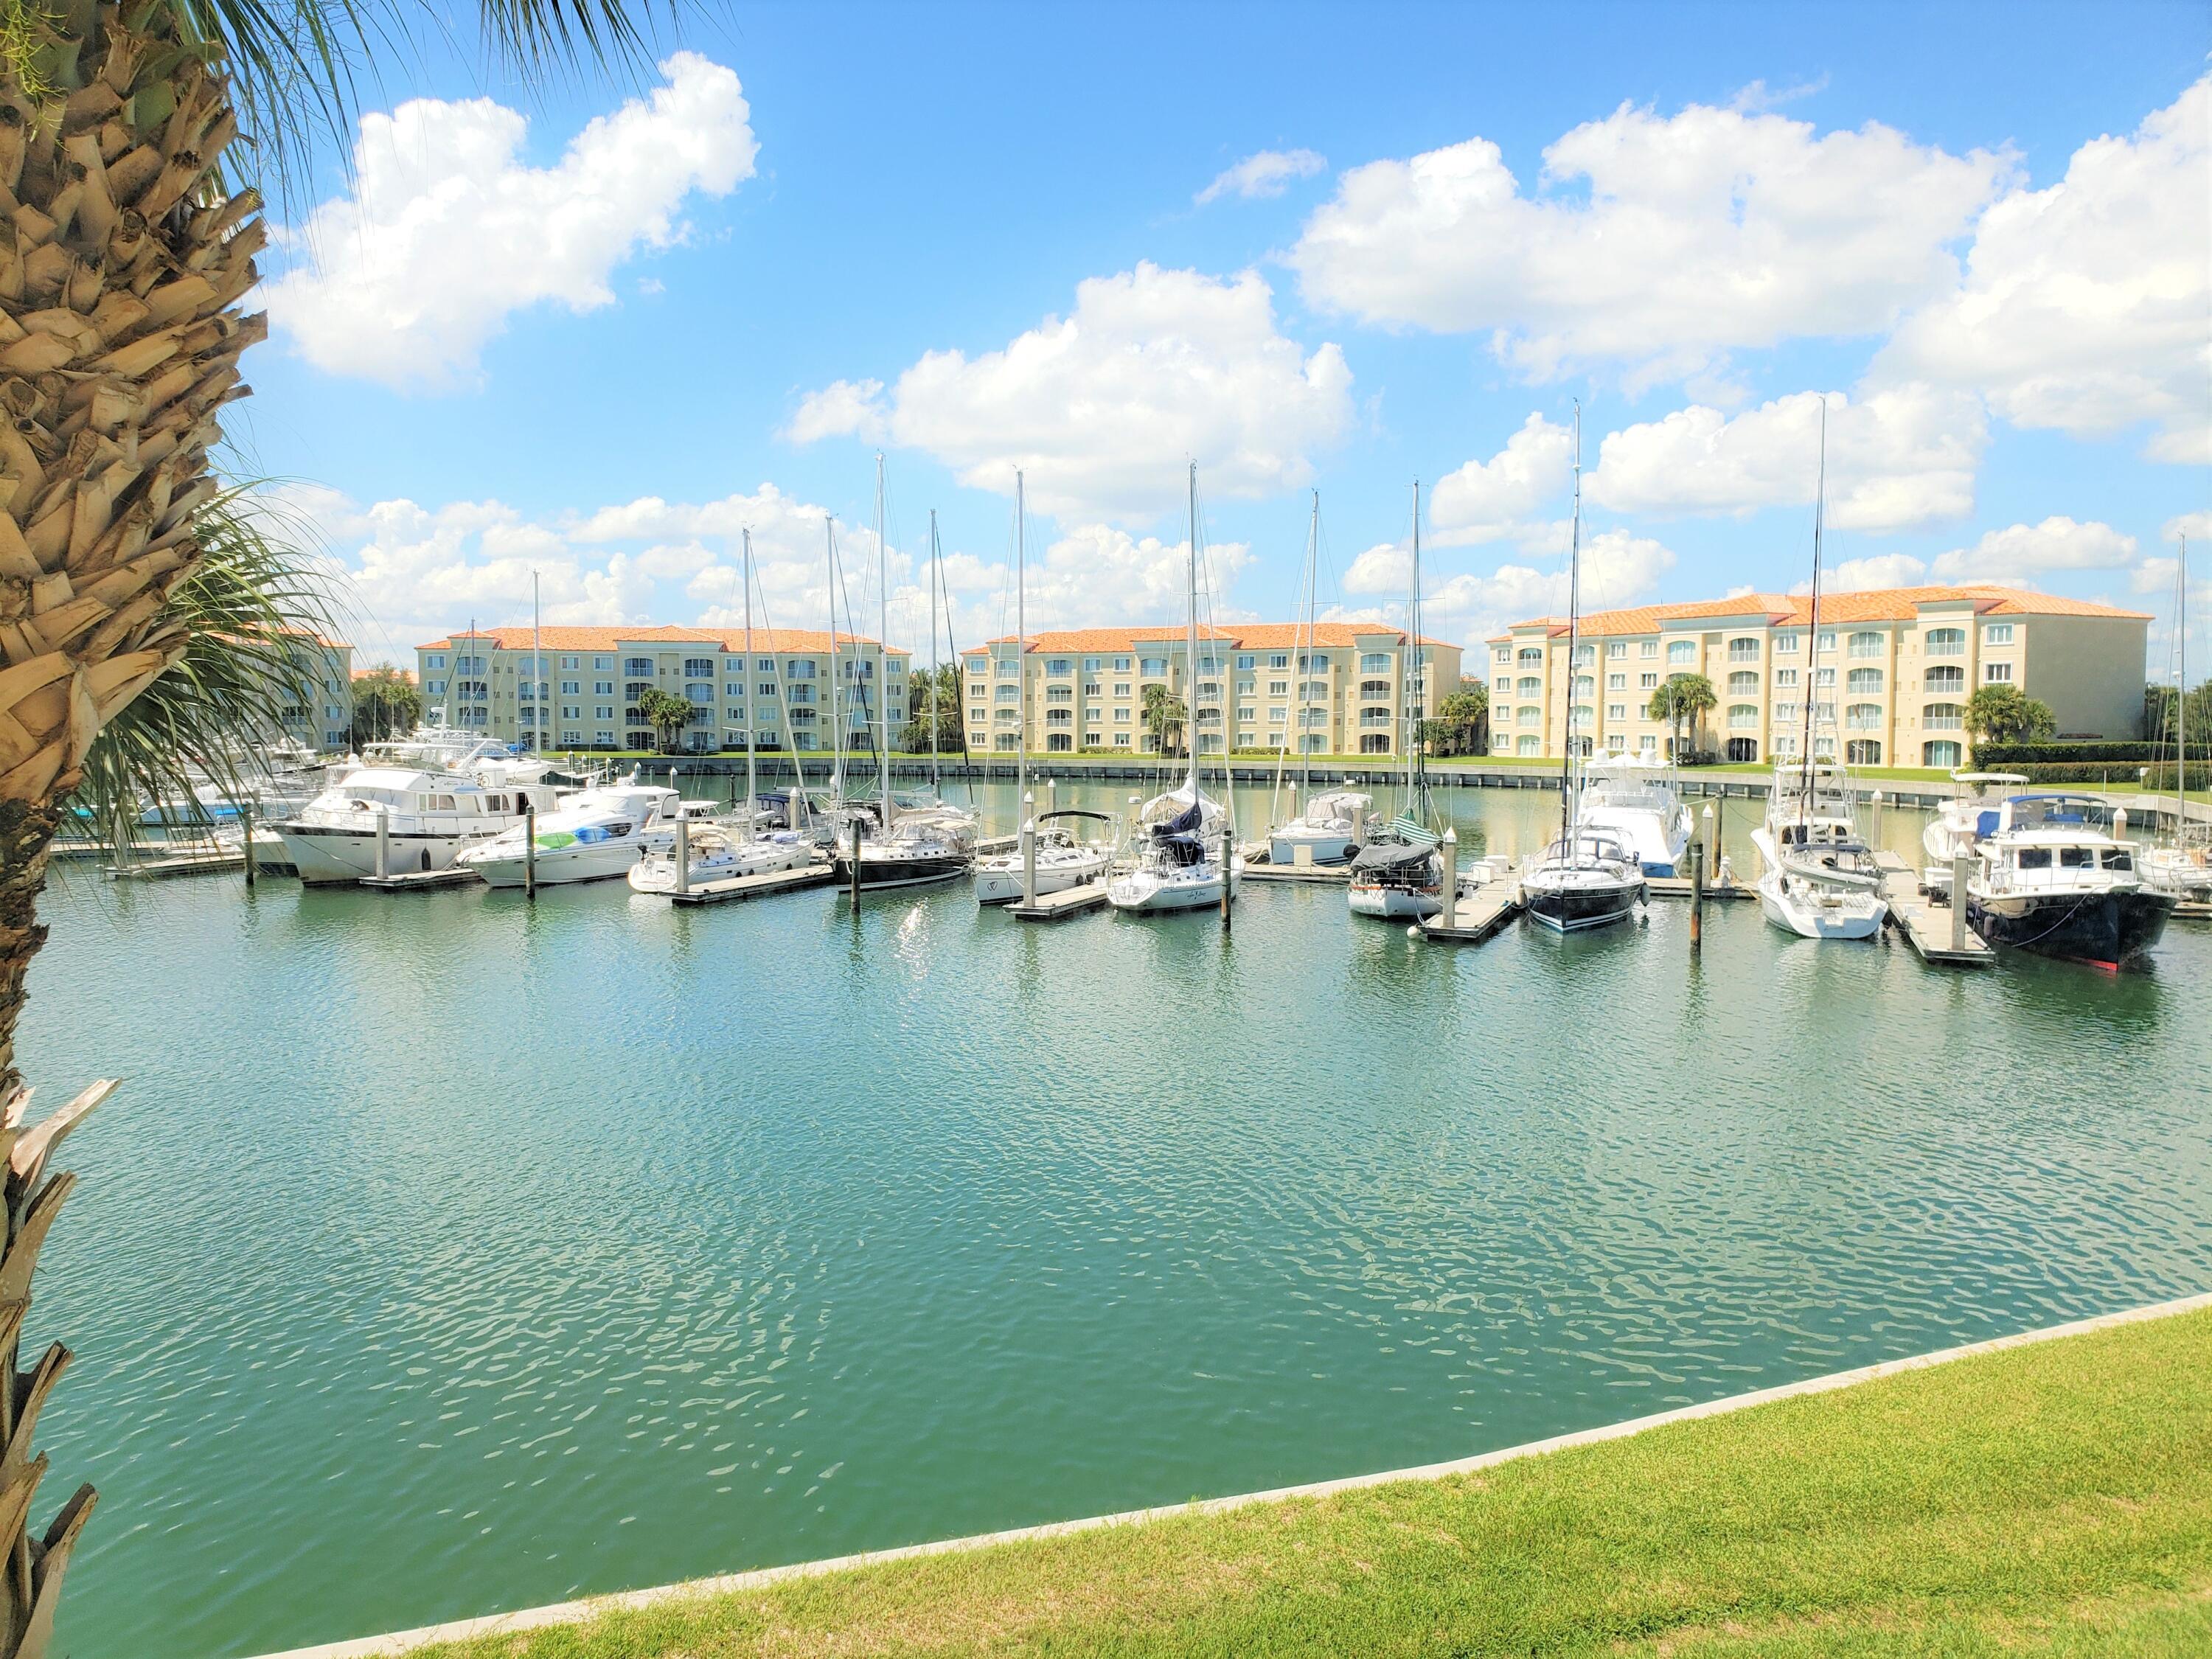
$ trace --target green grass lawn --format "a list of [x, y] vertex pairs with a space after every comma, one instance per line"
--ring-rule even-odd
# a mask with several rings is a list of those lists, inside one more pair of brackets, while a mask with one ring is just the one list
[[776, 1655], [1366, 1656], [1534, 1654], [1735, 1659], [1844, 1655], [2204, 1655], [2212, 1652], [2212, 1311], [2016, 1349], [1436, 1481], [1412, 1482], [881, 1565], [429, 1650], [451, 1659], [694, 1659]]

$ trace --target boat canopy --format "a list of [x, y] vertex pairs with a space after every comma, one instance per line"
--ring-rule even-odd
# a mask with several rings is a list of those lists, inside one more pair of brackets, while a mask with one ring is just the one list
[[1152, 832], [1155, 837], [1163, 841], [1173, 838], [1187, 838], [1200, 829], [1203, 819], [1203, 808], [1198, 802], [1193, 802], [1187, 809], [1168, 822], [1153, 824]]
[[1433, 847], [1391, 842], [1371, 844], [1362, 848], [1355, 854], [1351, 866], [1355, 873], [1381, 873], [1408, 870], [1426, 865], [1434, 856]]

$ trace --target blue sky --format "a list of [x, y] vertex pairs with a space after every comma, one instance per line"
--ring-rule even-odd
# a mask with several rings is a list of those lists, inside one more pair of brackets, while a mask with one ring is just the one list
[[550, 622], [717, 621], [734, 612], [736, 530], [755, 526], [765, 613], [783, 625], [822, 625], [821, 512], [836, 514], [850, 580], [873, 630], [872, 453], [888, 455], [895, 638], [917, 640], [927, 511], [938, 509], [961, 644], [1004, 626], [1012, 468], [1029, 475], [1033, 623], [1157, 622], [1175, 614], [1183, 463], [1199, 462], [1216, 605], [1224, 615], [1285, 617], [1297, 592], [1310, 485], [1322, 492], [1325, 609], [1397, 617], [1412, 480], [1425, 481], [1425, 587], [1431, 629], [1464, 639], [1559, 603], [1570, 411], [1582, 400], [1588, 579], [1601, 602], [1694, 598], [1806, 579], [1816, 398], [1829, 395], [1831, 557], [1846, 582], [2002, 579], [2162, 611], [2171, 607], [2172, 536], [2212, 506], [2212, 133], [2203, 6], [2005, 7], [1164, 7], [748, 5], [689, 25], [655, 70], [525, 95], [466, 51], [388, 69], [369, 106], [356, 181], [329, 167], [295, 208], [265, 294], [276, 325], [233, 428], [240, 470], [273, 478], [355, 576], [356, 641], [375, 658], [462, 623], [525, 621], [535, 569]]

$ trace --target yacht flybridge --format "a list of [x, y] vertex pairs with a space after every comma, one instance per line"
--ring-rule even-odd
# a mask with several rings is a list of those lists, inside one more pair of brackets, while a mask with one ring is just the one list
[[1967, 879], [1967, 920], [1990, 944], [2118, 969], [2155, 945], [2176, 904], [2175, 896], [2146, 884], [2135, 842], [2118, 841], [2111, 832], [2112, 808], [2095, 796], [2056, 793], [2014, 795], [1999, 806], [1996, 826], [1978, 839]]
[[1933, 897], [1940, 901], [1949, 899], [1955, 860], [1971, 856], [1981, 836], [1996, 831], [2004, 794], [2009, 791], [2026, 788], [2031, 781], [2022, 774], [1955, 771], [1952, 774], [1954, 793], [1923, 830], [1923, 847], [1928, 860], [1923, 870], [1921, 886]]
[[[1614, 924], [1630, 919], [1638, 902], [1648, 902], [1649, 890], [1639, 856], [1625, 843], [1615, 828], [1586, 823], [1584, 738], [1578, 733], [1575, 698], [1570, 696], [1565, 730], [1566, 757], [1562, 769], [1560, 832], [1542, 854], [1525, 864], [1520, 879], [1521, 897], [1529, 916], [1540, 926], [1561, 934]], [[1571, 680], [1579, 667], [1579, 542], [1581, 484], [1578, 402], [1574, 423], [1574, 483], [1569, 574], [1568, 673]]]
[[1579, 822], [1583, 829], [1613, 837], [1636, 860], [1645, 877], [1673, 877], [1680, 873], [1694, 826], [1692, 811], [1679, 797], [1673, 765], [1625, 753], [1612, 753], [1589, 761], [1583, 769], [1583, 794]]
[[351, 883], [373, 875], [441, 871], [450, 867], [460, 851], [495, 836], [520, 823], [528, 806], [547, 814], [558, 807], [556, 791], [538, 782], [493, 787], [462, 774], [400, 767], [364, 766], [324, 790], [296, 815], [271, 825], [306, 885]]
[[1196, 499], [1197, 470], [1194, 461], [1188, 474], [1189, 534], [1187, 583], [1187, 683], [1190, 688], [1187, 744], [1189, 769], [1183, 786], [1146, 802], [1136, 816], [1138, 841], [1132, 865], [1109, 878], [1107, 902], [1117, 910], [1144, 915], [1217, 906], [1237, 893], [1243, 860], [1225, 845], [1231, 821], [1225, 806], [1204, 794], [1200, 787], [1196, 733], [1196, 690], [1200, 657], [1197, 616], [1197, 574], [1200, 545]]

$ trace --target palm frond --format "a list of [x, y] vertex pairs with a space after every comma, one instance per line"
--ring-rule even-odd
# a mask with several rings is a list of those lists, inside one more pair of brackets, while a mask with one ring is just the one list
[[313, 638], [331, 629], [331, 592], [322, 564], [301, 528], [242, 488], [233, 487], [199, 510], [197, 527], [204, 557], [191, 574], [172, 591], [157, 621], [185, 634], [184, 655], [112, 718], [93, 744], [71, 805], [91, 835], [120, 849], [139, 836], [139, 810], [154, 801], [186, 797], [199, 781], [214, 781], [234, 799], [249, 799], [267, 784], [252, 757], [281, 730], [286, 708], [319, 700], [322, 663]]

